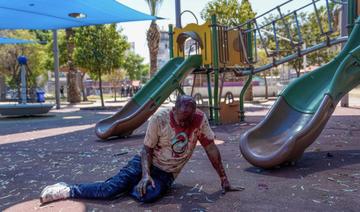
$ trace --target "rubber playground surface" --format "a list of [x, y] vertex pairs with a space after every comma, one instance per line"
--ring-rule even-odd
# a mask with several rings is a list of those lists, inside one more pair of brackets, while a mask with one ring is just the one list
[[[86, 207], [86, 211], [321, 211], [360, 211], [360, 109], [338, 107], [318, 139], [307, 150], [297, 165], [266, 170], [254, 167], [241, 156], [238, 145], [240, 135], [247, 129], [258, 123], [270, 108], [268, 104], [252, 105], [247, 115], [247, 122], [243, 124], [221, 125], [213, 128], [217, 136], [217, 143], [220, 150], [225, 168], [232, 185], [245, 187], [243, 191], [221, 195], [220, 182], [205, 153], [199, 145], [195, 151], [193, 157], [176, 180], [172, 190], [161, 200], [152, 204], [141, 204], [126, 196], [110, 201], [83, 200], [79, 202]], [[140, 151], [146, 127], [146, 123], [134, 132], [133, 136], [125, 139], [116, 139], [104, 142], [99, 140], [94, 133], [94, 126], [96, 122], [116, 112], [116, 110], [81, 110], [71, 107], [67, 107], [59, 111], [54, 110], [47, 116], [28, 118], [0, 118], [0, 211], [20, 203], [31, 201], [32, 208], [39, 207], [36, 202], [41, 190], [47, 185], [62, 181], [70, 183], [90, 182], [104, 180], [113, 175], [134, 155]], [[50, 209], [54, 206], [44, 205]], [[171, 107], [168, 103], [164, 107]]]

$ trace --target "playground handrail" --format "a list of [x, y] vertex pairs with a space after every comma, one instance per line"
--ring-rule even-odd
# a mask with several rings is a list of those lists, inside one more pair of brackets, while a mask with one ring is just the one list
[[343, 36], [345, 37], [340, 37], [333, 39], [329, 41], [325, 41], [316, 45], [310, 47], [302, 50], [293, 54], [287, 56], [283, 58], [278, 60], [274, 60], [273, 63], [270, 63], [256, 68], [255, 67], [253, 71], [247, 70], [245, 70], [245, 71], [237, 69], [237, 73], [244, 76], [252, 74], [256, 74], [269, 69], [290, 61], [295, 59], [300, 56], [298, 55], [300, 54], [302, 56], [319, 50], [326, 47], [346, 42], [348, 40], [348, 36]]

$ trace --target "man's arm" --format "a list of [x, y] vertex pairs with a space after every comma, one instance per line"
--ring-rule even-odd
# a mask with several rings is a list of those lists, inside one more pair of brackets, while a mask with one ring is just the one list
[[223, 166], [220, 153], [217, 147], [214, 142], [209, 142], [209, 144], [204, 147], [206, 153], [214, 168], [217, 172], [220, 178], [222, 188], [222, 192], [225, 193], [227, 191], [231, 190], [230, 184], [227, 177], [224, 169]]
[[219, 176], [221, 181], [222, 191], [224, 194], [227, 190], [228, 191], [232, 190], [224, 169], [223, 166], [220, 153], [217, 147], [214, 142], [215, 136], [213, 131], [212, 130], [206, 117], [204, 117], [202, 123], [200, 127], [200, 133], [198, 137], [198, 139], [205, 150], [210, 161], [217, 172]]
[[151, 174], [150, 170], [153, 160], [152, 155], [153, 157], [153, 149], [156, 145], [158, 142], [158, 126], [156, 117], [153, 117], [149, 122], [144, 140], [144, 144], [143, 148], [141, 152], [142, 177], [137, 186], [137, 190], [141, 197], [142, 196], [146, 193], [146, 192], [147, 187], [150, 183], [154, 188], [155, 186], [154, 180], [151, 177], [150, 172]]
[[153, 149], [144, 145], [143, 150], [141, 152], [141, 157], [142, 171], [142, 175], [143, 177], [150, 176], [150, 169], [152, 162], [152, 155]]
[[152, 162], [152, 157], [153, 149], [145, 145], [144, 145], [143, 149], [141, 152], [141, 156], [142, 174], [142, 178], [139, 182], [137, 186], [137, 189], [140, 195], [141, 196], [142, 196], [146, 193], [147, 185], [151, 184], [154, 188], [155, 187], [155, 183], [150, 174], [150, 169]]

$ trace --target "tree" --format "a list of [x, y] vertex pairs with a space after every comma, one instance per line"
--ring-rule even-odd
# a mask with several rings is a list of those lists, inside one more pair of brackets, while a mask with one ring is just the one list
[[116, 97], [117, 95], [116, 90], [117, 92], [117, 88], [119, 88], [121, 84], [121, 79], [122, 81], [125, 77], [125, 71], [119, 68], [118, 68], [109, 73], [105, 75], [104, 79], [109, 82], [112, 86], [112, 88], [114, 92], [114, 102], [118, 101], [117, 100]]
[[128, 77], [129, 75], [130, 80], [141, 80], [144, 74], [144, 72], [148, 71], [148, 65], [143, 64], [144, 58], [143, 58], [139, 55], [132, 52], [129, 52], [125, 57], [124, 64], [121, 66], [126, 70]]
[[148, 74], [150, 69], [150, 65], [148, 64], [143, 64], [141, 74], [141, 79], [140, 77], [141, 83], [145, 84], [149, 79], [149, 75]]
[[51, 31], [47, 30], [28, 30], [35, 35], [36, 40], [43, 44], [47, 44], [48, 42], [48, 41], [52, 40], [52, 35]]
[[[149, 29], [147, 31], [147, 41], [149, 50], [150, 60], [150, 76], [153, 76], [157, 70], [157, 58], [159, 47], [160, 35], [159, 28], [155, 20], [153, 20], [150, 25]], [[150, 14], [153, 16], [156, 16], [161, 5], [163, 1], [164, 0], [145, 0], [148, 5], [150, 10]]]
[[217, 20], [221, 25], [232, 26], [238, 25], [243, 22], [240, 11], [240, 5], [238, 1], [239, 0], [214, 0], [209, 2], [201, 12], [201, 18], [207, 21], [211, 21], [211, 17], [212, 13], [217, 15]]
[[125, 79], [125, 75], [127, 75], [128, 76], [130, 80], [141, 80], [146, 76], [148, 76], [149, 70], [149, 65], [147, 64], [143, 64], [144, 58], [139, 55], [134, 53], [130, 51], [127, 51], [121, 63], [121, 68], [116, 69], [108, 74], [103, 78], [107, 81], [111, 83], [113, 91], [114, 91], [114, 101], [116, 101], [116, 88], [120, 86], [121, 80]]
[[205, 20], [211, 20], [211, 15], [216, 13], [218, 23], [222, 25], [231, 26], [235, 26], [245, 22], [249, 19], [254, 18], [256, 14], [252, 9], [249, 0], [242, 0], [240, 5], [238, 0], [214, 0], [209, 2], [201, 12], [201, 18]]
[[[207, 20], [211, 20], [211, 15], [216, 14], [218, 23], [222, 25], [231, 26], [235, 26], [245, 22], [250, 19], [254, 18], [257, 14], [253, 11], [249, 0], [242, 0], [240, 5], [238, 0], [213, 0], [208, 3], [202, 11], [201, 14], [202, 19]], [[245, 100], [252, 100], [253, 98], [252, 89], [252, 85], [251, 83], [245, 95]]]
[[99, 82], [100, 95], [101, 99], [101, 104], [104, 108], [104, 102], [102, 88], [102, 74], [110, 73], [121, 66], [122, 58], [124, 57], [125, 51], [130, 47], [124, 36], [123, 37], [120, 33], [116, 31], [116, 27], [115, 23], [110, 25], [100, 25], [84, 27], [79, 28], [79, 29], [75, 35], [75, 42], [76, 46], [75, 53], [75, 58], [76, 64], [90, 71], [90, 74], [96, 78]]
[[75, 44], [74, 40], [75, 34], [75, 30], [71, 28], [67, 28], [65, 31], [66, 37], [67, 61], [68, 70], [67, 79], [67, 96], [68, 102], [73, 103], [77, 103], [81, 101], [80, 89], [79, 88], [78, 81], [77, 77], [78, 73], [74, 60], [73, 55], [75, 48]]

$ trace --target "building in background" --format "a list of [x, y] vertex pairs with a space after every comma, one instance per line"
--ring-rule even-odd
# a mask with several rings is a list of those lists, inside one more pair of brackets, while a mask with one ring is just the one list
[[129, 42], [130, 46], [129, 51], [135, 53], [135, 42]]
[[167, 31], [161, 29], [160, 34], [159, 49], [157, 59], [157, 66], [159, 70], [164, 64], [168, 62], [170, 58], [169, 53], [169, 35]]

